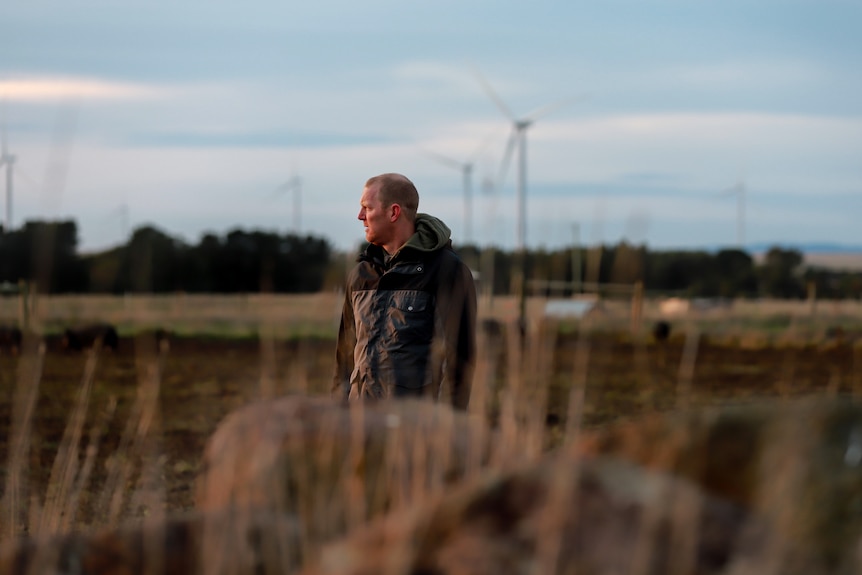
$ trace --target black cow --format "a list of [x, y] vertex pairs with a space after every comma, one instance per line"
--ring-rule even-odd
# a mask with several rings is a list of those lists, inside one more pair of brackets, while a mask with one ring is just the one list
[[63, 340], [63, 347], [68, 350], [77, 351], [94, 347], [98, 342], [103, 349], [117, 350], [119, 343], [119, 338], [116, 330], [112, 325], [104, 323], [99, 323], [73, 328], [68, 328], [64, 331]]
[[652, 334], [656, 342], [664, 342], [668, 340], [670, 336], [671, 332], [671, 326], [669, 322], [661, 320], [654, 324], [652, 331]]
[[0, 349], [9, 349], [13, 354], [17, 354], [20, 351], [22, 342], [22, 333], [19, 328], [12, 326], [0, 326]]

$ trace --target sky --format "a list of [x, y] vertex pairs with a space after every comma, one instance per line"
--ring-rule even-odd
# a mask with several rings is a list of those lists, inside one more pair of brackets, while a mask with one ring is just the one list
[[[862, 2], [847, 0], [633, 0], [581, 1], [439, 0], [423, 3], [386, 0], [246, 1], [31, 1], [0, 4], [0, 113], [8, 156], [14, 156], [12, 229], [29, 220], [75, 219], [82, 253], [125, 243], [133, 230], [147, 224], [194, 245], [206, 232], [223, 235], [235, 229], [310, 234], [328, 239], [336, 249], [355, 249], [364, 237], [357, 217], [363, 182], [381, 172], [403, 172], [418, 186], [421, 211], [440, 217], [452, 230], [453, 243], [538, 248], [626, 241], [659, 250], [820, 243], [861, 247], [862, 183]], [[518, 120], [528, 120], [523, 175], [512, 128]], [[466, 187], [462, 166], [474, 167]]]

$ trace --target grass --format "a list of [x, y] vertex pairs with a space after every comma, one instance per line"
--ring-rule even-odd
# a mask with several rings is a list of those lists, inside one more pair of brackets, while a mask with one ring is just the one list
[[[332, 341], [337, 325], [338, 293], [291, 296], [44, 297], [36, 301], [31, 319], [39, 334], [49, 335], [65, 324], [96, 320], [116, 322], [125, 338], [137, 338], [131, 359], [111, 373], [134, 383], [124, 388], [103, 380], [101, 369], [109, 362], [121, 362], [102, 353], [85, 354], [75, 366], [73, 391], [61, 402], [44, 397], [44, 388], [54, 388], [56, 373], [37, 335], [31, 334], [17, 362], [14, 377], [0, 376], [14, 393], [9, 403], [7, 463], [3, 477], [2, 538], [88, 531], [143, 521], [190, 509], [171, 508], [167, 478], [173, 474], [190, 480], [198, 470], [198, 460], [171, 460], [169, 445], [177, 438], [206, 435], [220, 417], [196, 417], [194, 408], [177, 417], [177, 406], [220, 395], [226, 410], [287, 392], [322, 395], [329, 386], [325, 360], [311, 360], [316, 341]], [[838, 324], [851, 335], [862, 332], [859, 305], [823, 303], [812, 316], [808, 302], [764, 304], [766, 310], [744, 301], [730, 311], [675, 319], [672, 341], [663, 347], [651, 341], [647, 327], [657, 316], [652, 305], [645, 305], [642, 321], [632, 332], [629, 301], [610, 301], [600, 315], [576, 323], [566, 319], [535, 325], [523, 350], [511, 336], [495, 342], [490, 334], [480, 334], [480, 358], [471, 410], [497, 436], [487, 465], [501, 471], [572, 443], [580, 433], [641, 414], [672, 411], [682, 406], [702, 407], [731, 400], [811, 394], [849, 393], [862, 391], [862, 348], [809, 349], [810, 355], [845, 367], [830, 376], [815, 371], [822, 366], [804, 364], [794, 349], [785, 351], [775, 342], [793, 340], [804, 346], [820, 346], [828, 328]], [[203, 334], [222, 342], [256, 346], [259, 352], [253, 365], [232, 355], [228, 344], [218, 354], [202, 359], [216, 376], [205, 375], [202, 366], [190, 374], [176, 371], [183, 344], [160, 350], [145, 334], [155, 327], [167, 327], [175, 334], [191, 338]], [[511, 328], [517, 311], [513, 298], [482, 302], [480, 318], [493, 317]], [[0, 299], [0, 324], [19, 318], [20, 304]], [[324, 532], [318, 540], [304, 540], [302, 557], [316, 557], [327, 536]], [[413, 501], [427, 497], [429, 486], [419, 483], [406, 487]], [[393, 477], [410, 467], [402, 459], [392, 462]], [[364, 520], [365, 509], [346, 510], [356, 524]], [[531, 318], [539, 316], [543, 300], [530, 301]], [[40, 426], [49, 419], [60, 432], [44, 433]], [[778, 374], [763, 365], [783, 367]]]

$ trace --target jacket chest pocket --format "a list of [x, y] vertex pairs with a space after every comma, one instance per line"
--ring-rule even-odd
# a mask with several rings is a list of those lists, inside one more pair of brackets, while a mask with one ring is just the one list
[[430, 339], [433, 329], [433, 296], [425, 292], [408, 290], [392, 292], [389, 328], [393, 336], [399, 340]]

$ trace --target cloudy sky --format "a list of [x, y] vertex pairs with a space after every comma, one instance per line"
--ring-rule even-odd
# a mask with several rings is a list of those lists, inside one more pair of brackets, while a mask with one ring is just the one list
[[[356, 215], [363, 183], [370, 175], [391, 171], [406, 173], [420, 188], [420, 210], [439, 216], [452, 228], [454, 241], [514, 247], [520, 242], [516, 157], [502, 170], [513, 120], [536, 119], [527, 131], [525, 243], [533, 247], [628, 240], [658, 249], [815, 242], [860, 246], [862, 205], [862, 3], [851, 0], [726, 0], [718, 3], [683, 0], [565, 0], [305, 1], [31, 1], [0, 4], [0, 98], [9, 154], [15, 155], [13, 228], [30, 219], [72, 218], [78, 223], [81, 250], [91, 251], [124, 242], [133, 228], [151, 223], [171, 235], [196, 243], [206, 231], [223, 234], [235, 228], [308, 233], [328, 238], [336, 248], [353, 248], [363, 237]], [[473, 164], [471, 203], [465, 201], [462, 164]]]

